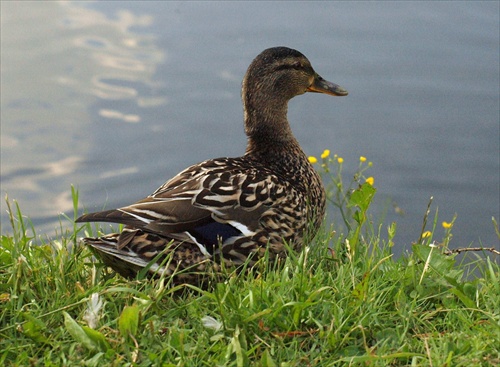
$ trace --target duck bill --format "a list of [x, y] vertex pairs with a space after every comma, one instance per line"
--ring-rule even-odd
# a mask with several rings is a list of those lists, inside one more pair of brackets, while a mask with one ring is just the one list
[[348, 95], [348, 91], [342, 87], [334, 83], [327, 81], [317, 74], [316, 75], [312, 83], [307, 89], [307, 91], [310, 92], [322, 93], [335, 96], [344, 96]]

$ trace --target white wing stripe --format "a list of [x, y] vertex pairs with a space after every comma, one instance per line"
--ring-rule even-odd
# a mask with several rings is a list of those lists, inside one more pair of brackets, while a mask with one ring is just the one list
[[210, 258], [211, 256], [203, 245], [202, 245], [188, 232], [184, 232], [193, 242], [194, 243], [198, 246], [200, 250], [203, 254], [204, 255]]
[[152, 221], [152, 220], [145, 218], [142, 217], [138, 215], [136, 215], [128, 211], [122, 210], [123, 209], [118, 209], [118, 211], [120, 211], [126, 214], [130, 215], [139, 220], [147, 224], [151, 223]]
[[241, 223], [236, 221], [235, 221], [230, 220], [226, 222], [229, 224], [240, 231], [244, 236], [251, 236], [255, 235], [255, 232], [250, 230], [248, 227]]
[[162, 215], [162, 214], [152, 210], [141, 209], [133, 208], [133, 210], [134, 212], [144, 214], [150, 217], [160, 219], [167, 220], [171, 220], [172, 218], [172, 216], [168, 216]]

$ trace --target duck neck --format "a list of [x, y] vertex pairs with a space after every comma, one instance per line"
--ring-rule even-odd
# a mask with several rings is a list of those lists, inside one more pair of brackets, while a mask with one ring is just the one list
[[298, 143], [293, 135], [287, 118], [288, 100], [279, 100], [268, 95], [260, 97], [257, 93], [252, 95], [247, 95], [243, 98], [245, 131], [248, 137], [248, 142], [246, 152], [247, 155], [268, 155], [273, 152], [289, 152], [291, 147], [295, 148], [298, 147]]

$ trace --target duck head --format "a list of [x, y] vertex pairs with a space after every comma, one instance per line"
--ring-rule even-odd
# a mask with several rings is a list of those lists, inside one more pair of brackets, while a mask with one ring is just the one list
[[348, 94], [347, 90], [336, 84], [323, 79], [319, 74], [315, 72], [308, 59], [299, 51], [285, 47], [273, 47], [265, 50], [256, 57], [249, 66], [242, 83], [242, 95], [245, 117], [245, 131], [249, 137], [260, 138], [266, 140], [285, 140], [293, 137], [286, 118], [288, 101], [295, 96], [309, 92], [322, 93], [334, 96], [344, 96]]

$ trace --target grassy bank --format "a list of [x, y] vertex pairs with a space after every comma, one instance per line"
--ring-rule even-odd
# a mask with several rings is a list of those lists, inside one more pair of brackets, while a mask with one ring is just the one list
[[[447, 230], [444, 238], [432, 238], [439, 219], [435, 215], [422, 229], [421, 239], [412, 246], [412, 251], [396, 259], [391, 252], [396, 224], [377, 226], [369, 213], [369, 205], [374, 193], [373, 178], [363, 176], [369, 166], [362, 158], [355, 180], [346, 185], [342, 181], [342, 160], [324, 153], [319, 163], [327, 183], [330, 203], [341, 213], [342, 223], [327, 224], [306, 250], [292, 255], [282, 264], [268, 265], [265, 260], [258, 264], [253, 274], [235, 274], [228, 270], [224, 281], [214, 282], [205, 291], [190, 285], [171, 286], [168, 279], [127, 281], [105, 269], [77, 239], [85, 234], [96, 230], [89, 225], [75, 228], [50, 241], [40, 236], [41, 245], [33, 245], [36, 234], [15, 204], [9, 201], [12, 223], [10, 234], [2, 234], [0, 254], [0, 365], [93, 366], [343, 366], [493, 366], [499, 364], [500, 316], [500, 269], [492, 254], [475, 252], [476, 260], [461, 262], [446, 250], [454, 223], [446, 223]], [[74, 190], [75, 216], [78, 206], [78, 195]]]

